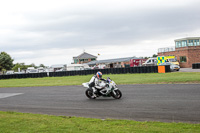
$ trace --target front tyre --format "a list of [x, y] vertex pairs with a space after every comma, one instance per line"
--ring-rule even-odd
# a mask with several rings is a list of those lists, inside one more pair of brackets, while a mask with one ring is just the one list
[[97, 97], [94, 97], [93, 92], [93, 90], [88, 88], [85, 92], [86, 96], [90, 99], [95, 99]]
[[113, 90], [115, 93], [112, 92], [111, 94], [113, 98], [118, 99], [120, 99], [122, 96], [122, 94], [120, 90]]

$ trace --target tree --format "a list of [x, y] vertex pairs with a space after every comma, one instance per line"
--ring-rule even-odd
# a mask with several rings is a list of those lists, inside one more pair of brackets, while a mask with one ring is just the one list
[[33, 63], [29, 65], [27, 66], [29, 67], [35, 67], [37, 66]]
[[10, 55], [5, 52], [1, 52], [0, 55], [0, 71], [2, 71], [2, 69], [9, 70], [11, 70], [13, 66], [13, 63], [14, 59], [12, 59]]
[[144, 57], [144, 59], [147, 59], [152, 57]]
[[45, 65], [44, 64], [40, 64], [39, 67], [41, 67], [45, 68]]
[[18, 71], [18, 68], [20, 68], [20, 70], [25, 70], [29, 67], [26, 65], [24, 64], [26, 63], [16, 63], [12, 69], [15, 71]]
[[157, 57], [159, 55], [154, 54], [153, 57]]

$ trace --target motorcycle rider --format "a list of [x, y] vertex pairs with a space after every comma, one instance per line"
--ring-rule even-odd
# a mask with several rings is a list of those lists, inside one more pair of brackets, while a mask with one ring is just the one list
[[100, 86], [100, 80], [101, 80], [105, 81], [106, 80], [102, 78], [102, 74], [99, 70], [96, 74], [96, 75], [93, 76], [89, 82], [89, 88], [93, 90], [93, 96], [96, 97], [98, 96], [96, 96], [97, 92], [97, 89], [100, 90], [104, 88], [105, 88], [105, 86], [101, 87], [103, 86]]

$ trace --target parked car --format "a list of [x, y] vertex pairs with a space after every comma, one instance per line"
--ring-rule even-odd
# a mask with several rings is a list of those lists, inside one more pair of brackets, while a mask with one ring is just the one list
[[14, 72], [14, 74], [24, 74], [24, 72]]
[[38, 73], [38, 70], [36, 69], [31, 69], [26, 73]]
[[169, 59], [169, 63], [170, 61], [171, 63], [179, 66], [179, 63], [176, 58], [173, 58]]
[[46, 71], [45, 70], [43, 67], [39, 67], [38, 69], [37, 67], [38, 73], [42, 73]]
[[14, 71], [12, 70], [9, 71], [8, 72], [7, 70], [6, 75], [13, 74], [14, 74]]
[[64, 71], [62, 68], [55, 71], [56, 72], [60, 72]]
[[97, 66], [95, 66], [90, 69], [99, 69], [99, 67]]
[[180, 66], [174, 64], [169, 62], [164, 62], [166, 63], [160, 63], [159, 66], [160, 66], [170, 65], [170, 71], [179, 71], [180, 70]]

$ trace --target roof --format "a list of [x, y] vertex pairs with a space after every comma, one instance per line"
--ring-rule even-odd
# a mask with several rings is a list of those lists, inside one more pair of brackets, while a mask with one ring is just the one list
[[71, 64], [66, 67], [76, 67], [83, 66], [87, 66], [87, 64]]
[[52, 65], [51, 68], [60, 68], [65, 67], [66, 64], [55, 64], [57, 65]]
[[76, 57], [73, 57], [73, 59], [85, 59], [96, 58], [98, 57], [85, 52], [82, 53], [82, 54]]
[[189, 40], [192, 39], [200, 39], [200, 37], [187, 37], [185, 38], [175, 39], [174, 41]]
[[122, 62], [127, 62], [131, 60], [129, 59], [139, 59], [141, 58], [133, 57], [125, 57], [127, 58], [122, 58], [110, 59], [104, 60], [92, 61], [86, 64], [89, 64], [87, 65], [101, 64], [109, 63]]

